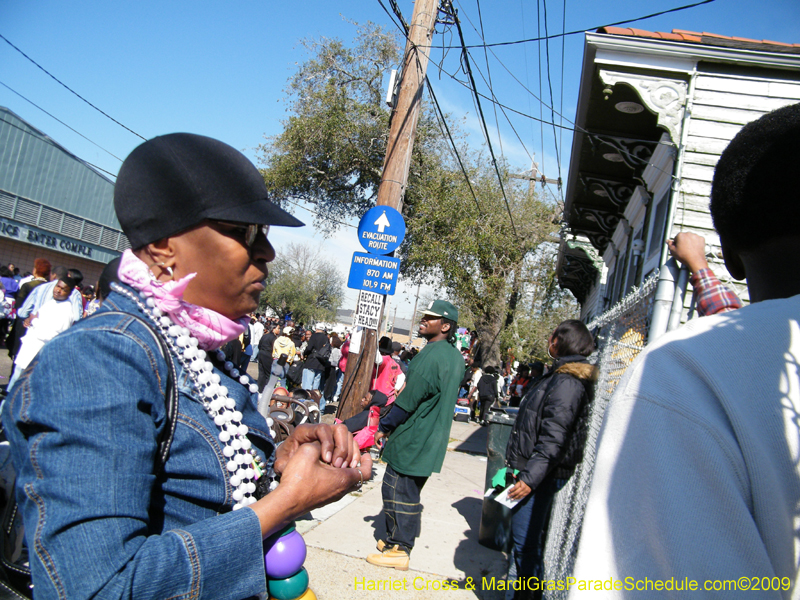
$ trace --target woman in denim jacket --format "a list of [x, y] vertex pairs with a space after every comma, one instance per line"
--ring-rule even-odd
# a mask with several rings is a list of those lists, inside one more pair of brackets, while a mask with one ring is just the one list
[[[256, 411], [257, 387], [249, 377], [218, 361], [217, 349], [241, 333], [247, 314], [255, 310], [274, 251], [266, 236], [268, 225], [298, 226], [302, 223], [269, 202], [261, 175], [242, 154], [221, 142], [188, 134], [171, 134], [142, 143], [122, 164], [115, 191], [116, 214], [134, 250], [123, 253], [117, 281], [95, 316], [83, 320], [47, 344], [11, 391], [1, 413], [17, 471], [16, 496], [23, 513], [36, 598], [198, 598], [239, 600], [266, 594], [263, 540], [309, 510], [345, 495], [372, 473], [368, 455], [362, 458], [344, 426], [303, 426], [276, 449], [266, 420]], [[165, 413], [171, 365], [178, 392], [177, 416], [170, 421]], [[168, 457], [163, 462], [158, 446], [166, 422], [174, 425]], [[265, 486], [272, 473], [280, 477], [280, 485]], [[168, 364], [157, 336], [169, 344]], [[82, 349], [93, 349], [89, 361]]]

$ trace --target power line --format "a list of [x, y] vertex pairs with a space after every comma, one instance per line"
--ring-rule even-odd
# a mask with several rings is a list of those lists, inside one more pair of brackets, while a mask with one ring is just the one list
[[[555, 103], [552, 87], [550, 57], [549, 46], [549, 40], [545, 40], [546, 54], [547, 76], [551, 105], [554, 105]], [[553, 126], [554, 143], [556, 154], [558, 177], [559, 181], [561, 178], [561, 165], [558, 142], [554, 118], [554, 112], [551, 108], [551, 122]], [[548, 35], [547, 13], [546, 0], [542, 0], [544, 16], [544, 22], [545, 34]]]
[[[502, 137], [500, 136], [499, 121], [497, 115], [497, 106], [493, 104], [493, 108], [500, 147], [501, 156], [504, 155], [502, 143]], [[488, 58], [488, 51], [484, 47], [484, 55], [487, 69], [488, 87], [491, 91], [492, 87], [491, 74]], [[480, 35], [481, 39], [485, 39], [480, 2], [480, 0], [476, 0], [478, 12], [480, 28]]]
[[[395, 21], [395, 17], [387, 8], [384, 4], [382, 0], [378, 0], [380, 5], [389, 17], [393, 24], [399, 28], [406, 36], [408, 32], [408, 27], [401, 15], [397, 14], [397, 10], [395, 13], [400, 19], [400, 25]], [[397, 3], [391, 0], [394, 9]]]
[[[436, 108], [437, 122], [439, 122], [441, 128], [443, 123], [447, 135], [453, 148], [453, 151], [464, 176], [475, 203], [479, 214], [482, 212], [468, 174], [461, 159], [456, 145], [453, 139], [443, 113], [430, 83], [426, 75], [426, 80], [428, 91], [432, 98]], [[441, 114], [441, 121], [438, 120]]]
[[[319, 212], [292, 200], [285, 198], [284, 201], [295, 206], [304, 210], [312, 214], [317, 217], [321, 216]], [[333, 219], [329, 217], [325, 217], [325, 220], [336, 224], [357, 229], [359, 228], [354, 225], [344, 222]]]
[[[588, 32], [603, 28], [632, 23], [667, 14], [680, 11], [710, 3], [717, 0], [703, 0], [699, 2], [654, 13], [640, 17], [573, 31], [549, 36], [541, 37], [505, 42], [477, 44], [464, 46], [467, 48], [477, 48], [488, 47], [486, 48], [519, 44], [534, 42], [546, 39], [553, 39], [565, 36], [574, 35]], [[439, 48], [444, 46], [430, 46], [433, 48]], [[458, 45], [451, 48], [460, 48]]]
[[[563, 113], [564, 84], [565, 74], [564, 64], [565, 60], [565, 42], [566, 36], [562, 35], [561, 39], [562, 43], [561, 50], [561, 79], [560, 83], [561, 87], [561, 91], [559, 107], [559, 111]], [[566, 31], [566, 6], [567, 0], [563, 0], [562, 9], [562, 33]], [[559, 130], [560, 150], [563, 153], [563, 129]], [[563, 203], [563, 189], [559, 188], [560, 195]], [[563, 124], [563, 117], [560, 113], [560, 124]], [[559, 163], [562, 158], [559, 154]]]
[[102, 150], [111, 156], [123, 163], [123, 160], [76, 130], [47, 111], [12, 88], [0, 80], [0, 85], [5, 87], [10, 91], [46, 114], [78, 135]]
[[[498, 99], [494, 93], [492, 83], [490, 78], [485, 77], [476, 63], [475, 68], [486, 85], [494, 100], [492, 103], [495, 108], [495, 117], [496, 115], [496, 108], [499, 107], [509, 125], [519, 141], [528, 157], [532, 159], [531, 153], [527, 147], [500, 103], [495, 101]], [[476, 32], [483, 40], [483, 34], [477, 30], [467, 14], [463, 13], [467, 20]], [[502, 139], [499, 128], [499, 124], [496, 119], [497, 134], [501, 144], [501, 154], [502, 152]], [[487, 72], [488, 70], [488, 56], [487, 58]]]
[[[492, 95], [492, 104], [500, 108], [500, 109], [518, 140], [522, 146], [529, 159], [533, 159], [531, 153], [526, 146], [520, 135], [517, 131], [504, 109], [503, 105], [497, 102], [497, 98], [490, 84], [483, 75], [479, 68], [476, 65], [476, 69], [486, 85], [489, 87], [489, 91]], [[499, 124], [498, 127], [498, 138], [501, 139], [499, 129]]]
[[105, 116], [131, 133], [143, 140], [147, 139], [131, 129], [109, 115], [76, 92], [57, 78], [1, 34], [0, 37], [13, 48], [54, 80], [77, 97], [90, 106]]
[[[459, 154], [457, 146], [452, 136], [444, 114], [440, 106], [429, 79], [426, 74], [425, 80], [429, 94], [433, 100], [436, 109], [435, 114], [437, 118], [437, 122], [444, 133], [446, 133], [452, 147], [454, 155], [460, 167], [479, 213], [481, 213], [481, 208], [473, 188], [468, 174]], [[400, 26], [395, 21], [391, 14], [390, 16], [392, 21], [403, 33], [408, 40], [408, 27], [395, 0], [390, 0], [394, 13], [400, 22]], [[381, 5], [388, 14], [388, 11], [381, 0], [377, 0]], [[420, 57], [417, 56], [417, 62]]]
[[468, 52], [464, 46], [465, 41], [459, 20], [455, 9], [449, 0], [446, 0], [446, 4], [455, 22], [463, 50], [463, 61], [467, 71], [475, 97], [481, 121], [485, 134], [487, 146], [489, 150], [493, 165], [497, 174], [500, 187], [507, 210], [514, 235], [518, 236], [514, 222], [510, 207], [504, 187], [502, 179], [493, 149], [480, 102], [470, 64]]
[[[557, 125], [553, 123], [554, 127], [576, 133], [581, 133], [595, 140], [603, 141], [602, 137], [578, 126], [568, 118], [545, 103], [512, 73], [490, 48], [491, 44], [485, 44], [490, 50], [497, 61], [519, 85], [538, 101], [552, 110], [564, 120], [573, 126]], [[455, 75], [445, 70], [439, 65], [440, 73], [444, 73], [454, 81], [469, 90], [476, 98], [480, 97], [497, 104], [497, 106], [531, 120], [543, 123], [552, 124], [534, 116], [515, 109], [477, 91], [467, 82], [461, 80]], [[637, 156], [623, 149], [617, 151], [627, 156], [632, 160], [653, 168], [667, 175], [672, 179], [677, 179], [674, 174], [665, 171], [647, 160]], [[464, 48], [475, 47], [481, 47], [485, 45], [475, 45], [471, 46], [464, 46]], [[424, 53], [423, 48], [417, 47], [418, 52]], [[706, 0], [703, 4], [715, 0]]]
[[[540, 99], [540, 132], [542, 152], [541, 156], [542, 170], [546, 170], [545, 163], [544, 143], [543, 123], [544, 125], [543, 114], [543, 108], [546, 104]], [[542, 85], [542, 74], [541, 70], [542, 64], [541, 39], [537, 43], [537, 52], [539, 93], [543, 98]], [[537, 35], [541, 36], [541, 27], [540, 4], [539, 0], [537, 0]]]
[[[550, 124], [550, 123], [503, 104], [479, 92], [474, 92], [479, 96], [491, 102], [497, 102], [498, 106], [510, 111], [521, 116], [538, 122]], [[647, 166], [651, 166], [657, 170], [667, 175], [673, 179], [678, 179], [675, 175], [661, 169], [646, 159], [642, 158], [622, 149], [617, 149], [618, 152], [627, 156], [632, 160], [639, 162]], [[573, 127], [558, 125], [554, 125], [555, 127], [575, 133], [580, 133], [604, 143], [602, 136], [591, 132], [573, 123]], [[447, 74], [456, 82], [468, 89], [472, 90], [469, 84], [444, 71]], [[674, 146], [673, 142], [666, 145]], [[571, 123], [570, 119], [564, 118]], [[659, 141], [658, 144], [663, 143]]]
[[[498, 62], [517, 83], [540, 103], [557, 114], [573, 126], [571, 127], [560, 125], [556, 125], [553, 121], [552, 125], [563, 130], [567, 130], [584, 134], [594, 139], [602, 140], [602, 137], [578, 126], [571, 120], [547, 104], [533, 92], [524, 84], [514, 74], [497, 56], [494, 51], [490, 49], [493, 55]], [[454, 75], [445, 70], [440, 68], [440, 71], [445, 73], [454, 81], [465, 87], [478, 96], [483, 97], [491, 102], [495, 102], [501, 107], [526, 118], [545, 124], [552, 124], [544, 120], [515, 109], [501, 103], [497, 100], [489, 97], [475, 90], [473, 90], [469, 83], [463, 81]], [[627, 155], [633, 160], [637, 161], [650, 166], [676, 180], [674, 175], [663, 170], [648, 161], [623, 150], [618, 150], [623, 154]]]

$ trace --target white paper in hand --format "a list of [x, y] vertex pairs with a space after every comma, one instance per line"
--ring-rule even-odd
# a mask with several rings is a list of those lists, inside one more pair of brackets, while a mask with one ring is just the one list
[[496, 497], [495, 496], [494, 500], [509, 508], [512, 508], [518, 504], [522, 499], [516, 500], [510, 499], [508, 495], [510, 489], [514, 486], [512, 484]]

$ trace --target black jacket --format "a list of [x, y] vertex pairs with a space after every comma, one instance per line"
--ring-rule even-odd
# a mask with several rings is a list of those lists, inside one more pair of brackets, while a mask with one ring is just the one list
[[584, 436], [576, 430], [583, 425], [593, 393], [592, 387], [595, 379], [596, 367], [588, 363], [583, 356], [571, 356], [558, 359], [550, 373], [544, 376], [523, 398], [506, 450], [506, 464], [520, 471], [518, 478], [535, 490], [548, 474], [555, 472], [556, 476], [564, 478], [571, 476], [575, 467], [582, 459]]
[[323, 370], [331, 363], [329, 361], [318, 356], [318, 351], [320, 351], [326, 346], [330, 346], [329, 338], [324, 332], [316, 331], [310, 338], [305, 353], [306, 360], [304, 369]]
[[268, 377], [273, 360], [273, 355], [272, 357], [274, 341], [278, 338], [272, 331], [270, 331], [263, 335], [259, 341], [257, 355], [258, 361], [266, 371]]

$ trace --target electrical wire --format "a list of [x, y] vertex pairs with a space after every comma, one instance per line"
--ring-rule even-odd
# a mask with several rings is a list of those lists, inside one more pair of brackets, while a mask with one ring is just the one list
[[[503, 105], [498, 102], [493, 90], [490, 86], [490, 84], [476, 65], [475, 69], [481, 77], [484, 83], [489, 87], [489, 91], [492, 95], [492, 104], [500, 108], [501, 111], [529, 159], [533, 160], [533, 156], [526, 146], [519, 133], [518, 133], [511, 120], [505, 112]], [[498, 127], [498, 138], [499, 136], [499, 125]]]
[[105, 116], [131, 133], [143, 140], [147, 139], [112, 117], [66, 85], [29, 56], [0, 33], [0, 37], [8, 44], [18, 52], [41, 70], [66, 89], [90, 106]]
[[[622, 149], [616, 149], [620, 154], [624, 154], [632, 160], [640, 163], [644, 166], [650, 166], [674, 180], [678, 179], [675, 175], [661, 169], [646, 159], [642, 158]], [[602, 135], [593, 133], [573, 123], [572, 127], [560, 125], [555, 125], [555, 127], [575, 133], [580, 133], [605, 144]], [[528, 119], [543, 123], [550, 124], [550, 123], [503, 104], [479, 92], [474, 92], [479, 96], [491, 102], [497, 102], [499, 106], [503, 108]], [[444, 71], [447, 74], [456, 82], [468, 89], [472, 90], [469, 83], [462, 81], [455, 76]], [[655, 143], [668, 145], [674, 147], [674, 143], [670, 142], [661, 142], [659, 141]], [[564, 118], [569, 122], [570, 120], [565, 117]]]
[[[527, 45], [523, 45], [524, 69], [526, 80], [529, 86], [529, 80], [530, 74], [528, 60], [528, 49]], [[523, 35], [525, 35], [525, 19], [524, 0], [520, 0], [520, 17]], [[527, 97], [528, 101], [528, 112], [532, 114], [533, 110], [530, 93]], [[535, 126], [534, 122], [530, 122], [531, 130], [531, 139], [534, 139]], [[532, 158], [530, 162], [534, 162]]]
[[[564, 96], [565, 54], [565, 44], [566, 36], [562, 35], [561, 39], [562, 44], [561, 49], [561, 79], [560, 83], [561, 89], [559, 108], [560, 124], [563, 124], [563, 100]], [[562, 7], [562, 34], [566, 31], [566, 6], [567, 0], [563, 0]], [[563, 128], [559, 131], [560, 149], [563, 154]], [[559, 186], [559, 193], [563, 203], [563, 186]], [[560, 162], [563, 156], [559, 155], [559, 160]]]
[[[500, 148], [501, 158], [504, 154], [502, 143], [502, 137], [500, 134], [499, 122], [497, 114], [497, 105], [493, 104], [493, 109]], [[488, 57], [488, 50], [484, 48], [484, 56], [487, 68], [488, 86], [489, 90], [492, 90], [491, 72]], [[476, 0], [478, 12], [480, 28], [480, 35], [481, 39], [485, 39], [480, 2], [480, 0]]]
[[409, 28], [407, 23], [402, 15], [396, 0], [389, 0], [393, 11], [400, 21], [406, 33], [408, 32]]
[[[492, 86], [491, 80], [487, 78], [477, 66], [476, 61], [473, 60], [473, 62], [475, 69], [483, 80], [492, 96], [494, 106], [500, 108], [502, 113], [529, 159], [534, 159], [511, 120], [505, 112], [504, 107], [498, 102]], [[475, 31], [483, 40], [482, 32], [479, 32], [466, 13], [463, 14]], [[502, 139], [499, 132], [499, 123], [497, 124], [498, 138]]]
[[[436, 109], [435, 113], [437, 118], [437, 122], [442, 130], [447, 136], [450, 142], [455, 157], [460, 167], [479, 213], [481, 213], [481, 208], [462, 160], [459, 153], [456, 145], [446, 121], [444, 113], [440, 106], [429, 79], [426, 74], [425, 80], [429, 94], [433, 100]], [[408, 27], [396, 3], [396, 0], [389, 0], [392, 4], [393, 10], [401, 25], [398, 25], [392, 17], [392, 22], [401, 29], [408, 40]], [[386, 10], [382, 0], [378, 0], [382, 7]]]
[[[437, 122], [439, 122], [441, 128], [443, 124], [446, 130], [446, 134], [452, 146], [455, 156], [464, 176], [479, 213], [481, 214], [481, 208], [473, 188], [469, 177], [467, 173], [455, 143], [446, 122], [445, 118], [429, 80], [426, 75], [426, 80], [428, 91], [434, 102], [436, 109]], [[441, 114], [441, 122], [439, 119]]]
[[[547, 78], [548, 82], [551, 105], [555, 105], [555, 102], [552, 88], [551, 71], [549, 44], [549, 39], [545, 40], [546, 56]], [[561, 181], [561, 167], [559, 147], [554, 119], [555, 115], [553, 110], [551, 110], [551, 122], [553, 126], [554, 143], [556, 154], [558, 177]], [[544, 17], [544, 21], [545, 35], [548, 35], [547, 13], [546, 0], [542, 0]]]
[[[393, 24], [396, 26], [407, 36], [408, 32], [408, 27], [401, 15], [398, 15], [400, 19], [399, 25], [395, 20], [395, 16], [387, 9], [382, 0], [378, 0], [380, 5], [389, 17]], [[396, 3], [392, 1], [393, 9], [396, 5]]]
[[[491, 101], [500, 108], [509, 125], [516, 136], [521, 145], [523, 149], [531, 160], [533, 161], [533, 157], [519, 134], [513, 124], [511, 120], [504, 110], [504, 106], [498, 101], [490, 82], [487, 82], [487, 79], [483, 75], [479, 68], [475, 64], [475, 68], [487, 86], [491, 95], [490, 101]], [[463, 13], [465, 17], [470, 24], [478, 35], [480, 36], [482, 40], [485, 39], [482, 34], [483, 33], [478, 31], [474, 24], [466, 13]], [[557, 204], [559, 201], [558, 199], [549, 188], [547, 188], [550, 193]], [[561, 179], [560, 164], [559, 165], [559, 180]], [[562, 73], [562, 95], [563, 93], [563, 71]], [[561, 186], [559, 186], [559, 190], [561, 195], [563, 195], [563, 191], [561, 190]], [[539, 120], [542, 124], [547, 123], [543, 119]], [[551, 122], [547, 122], [554, 125], [554, 119], [551, 119]], [[496, 56], [492, 50], [493, 54], [498, 61], [502, 63]], [[542, 143], [544, 143], [544, 137], [542, 131]], [[539, 172], [543, 172], [544, 168], [543, 165]], [[544, 155], [544, 147], [542, 147], [542, 155]], [[526, 66], [527, 64], [527, 53], [526, 55]], [[542, 105], [542, 101], [537, 98], [540, 102]], [[498, 136], [499, 134], [499, 125], [498, 127]], [[554, 138], [555, 136], [555, 127], [554, 129]], [[504, 64], [503, 67], [507, 69]], [[558, 151], [558, 145], [556, 145]], [[524, 16], [524, 11], [523, 13], [523, 18]], [[523, 19], [523, 24], [524, 22], [524, 17]], [[527, 68], [526, 71], [527, 74]]]
[[[542, 171], [546, 170], [545, 164], [544, 141], [543, 124], [544, 126], [543, 113], [544, 101], [540, 99], [540, 116], [540, 134], [542, 153], [541, 155]], [[542, 63], [541, 40], [537, 41], [538, 80], [540, 97], [543, 97], [542, 86], [542, 72], [541, 74]], [[539, 0], [537, 0], [537, 35], [541, 36], [541, 20], [539, 4]]]
[[[541, 39], [553, 39], [565, 36], [580, 34], [595, 31], [602, 28], [632, 23], [680, 11], [715, 2], [717, 0], [702, 0], [702, 1], [650, 14], [640, 17], [573, 31], [559, 34], [554, 34], [545, 38], [532, 38], [514, 41], [468, 45], [466, 47], [471, 49], [474, 48], [505, 46], [539, 41]], [[432, 46], [432, 48], [439, 48], [439, 46]], [[452, 48], [460, 48], [458, 45]]]
[[84, 135], [78, 131], [56, 117], [52, 114], [35, 103], [0, 80], [0, 85], [4, 86], [4, 87], [55, 120], [95, 146], [121, 162], [123, 162], [123, 160]]
[[499, 184], [507, 210], [514, 235], [518, 237], [510, 207], [503, 183], [502, 177], [494, 153], [480, 102], [480, 99], [477, 93], [477, 88], [471, 68], [467, 50], [463, 47], [465, 42], [462, 29], [455, 9], [448, 0], [446, 4], [455, 22], [463, 50], [463, 62], [470, 80], [484, 132], [488, 149], [497, 175]]
[[[304, 210], [312, 214], [317, 217], [321, 216], [319, 212], [311, 209], [304, 205], [292, 200], [285, 198], [284, 201], [295, 206]], [[353, 228], [354, 229], [358, 229], [358, 227], [349, 223], [341, 221], [336, 220], [329, 217], [325, 217], [326, 221], [334, 223], [340, 225]]]
[[[445, 74], [454, 81], [467, 89], [476, 96], [497, 104], [498, 107], [533, 121], [550, 124], [543, 120], [531, 115], [513, 108], [472, 88], [468, 82], [463, 81], [453, 74], [445, 70], [440, 66], [440, 72]], [[555, 111], [560, 117], [573, 126], [553, 125], [557, 128], [575, 133], [581, 133], [593, 139], [603, 142], [602, 136], [593, 133], [577, 125], [571, 120], [559, 112]], [[544, 102], [515, 76], [503, 63], [491, 49], [491, 44], [481, 44], [464, 47], [488, 47], [497, 61], [512, 77], [517, 83], [539, 102]], [[678, 178], [672, 173], [665, 171], [647, 160], [622, 149], [617, 150], [627, 156], [633, 161], [638, 162], [644, 166], [650, 166], [674, 180]], [[417, 47], [417, 51], [424, 54], [424, 49]], [[702, 4], [710, 2], [715, 0], [705, 0]], [[689, 8], [696, 5], [691, 5], [683, 8]], [[673, 142], [667, 145], [674, 146]]]

